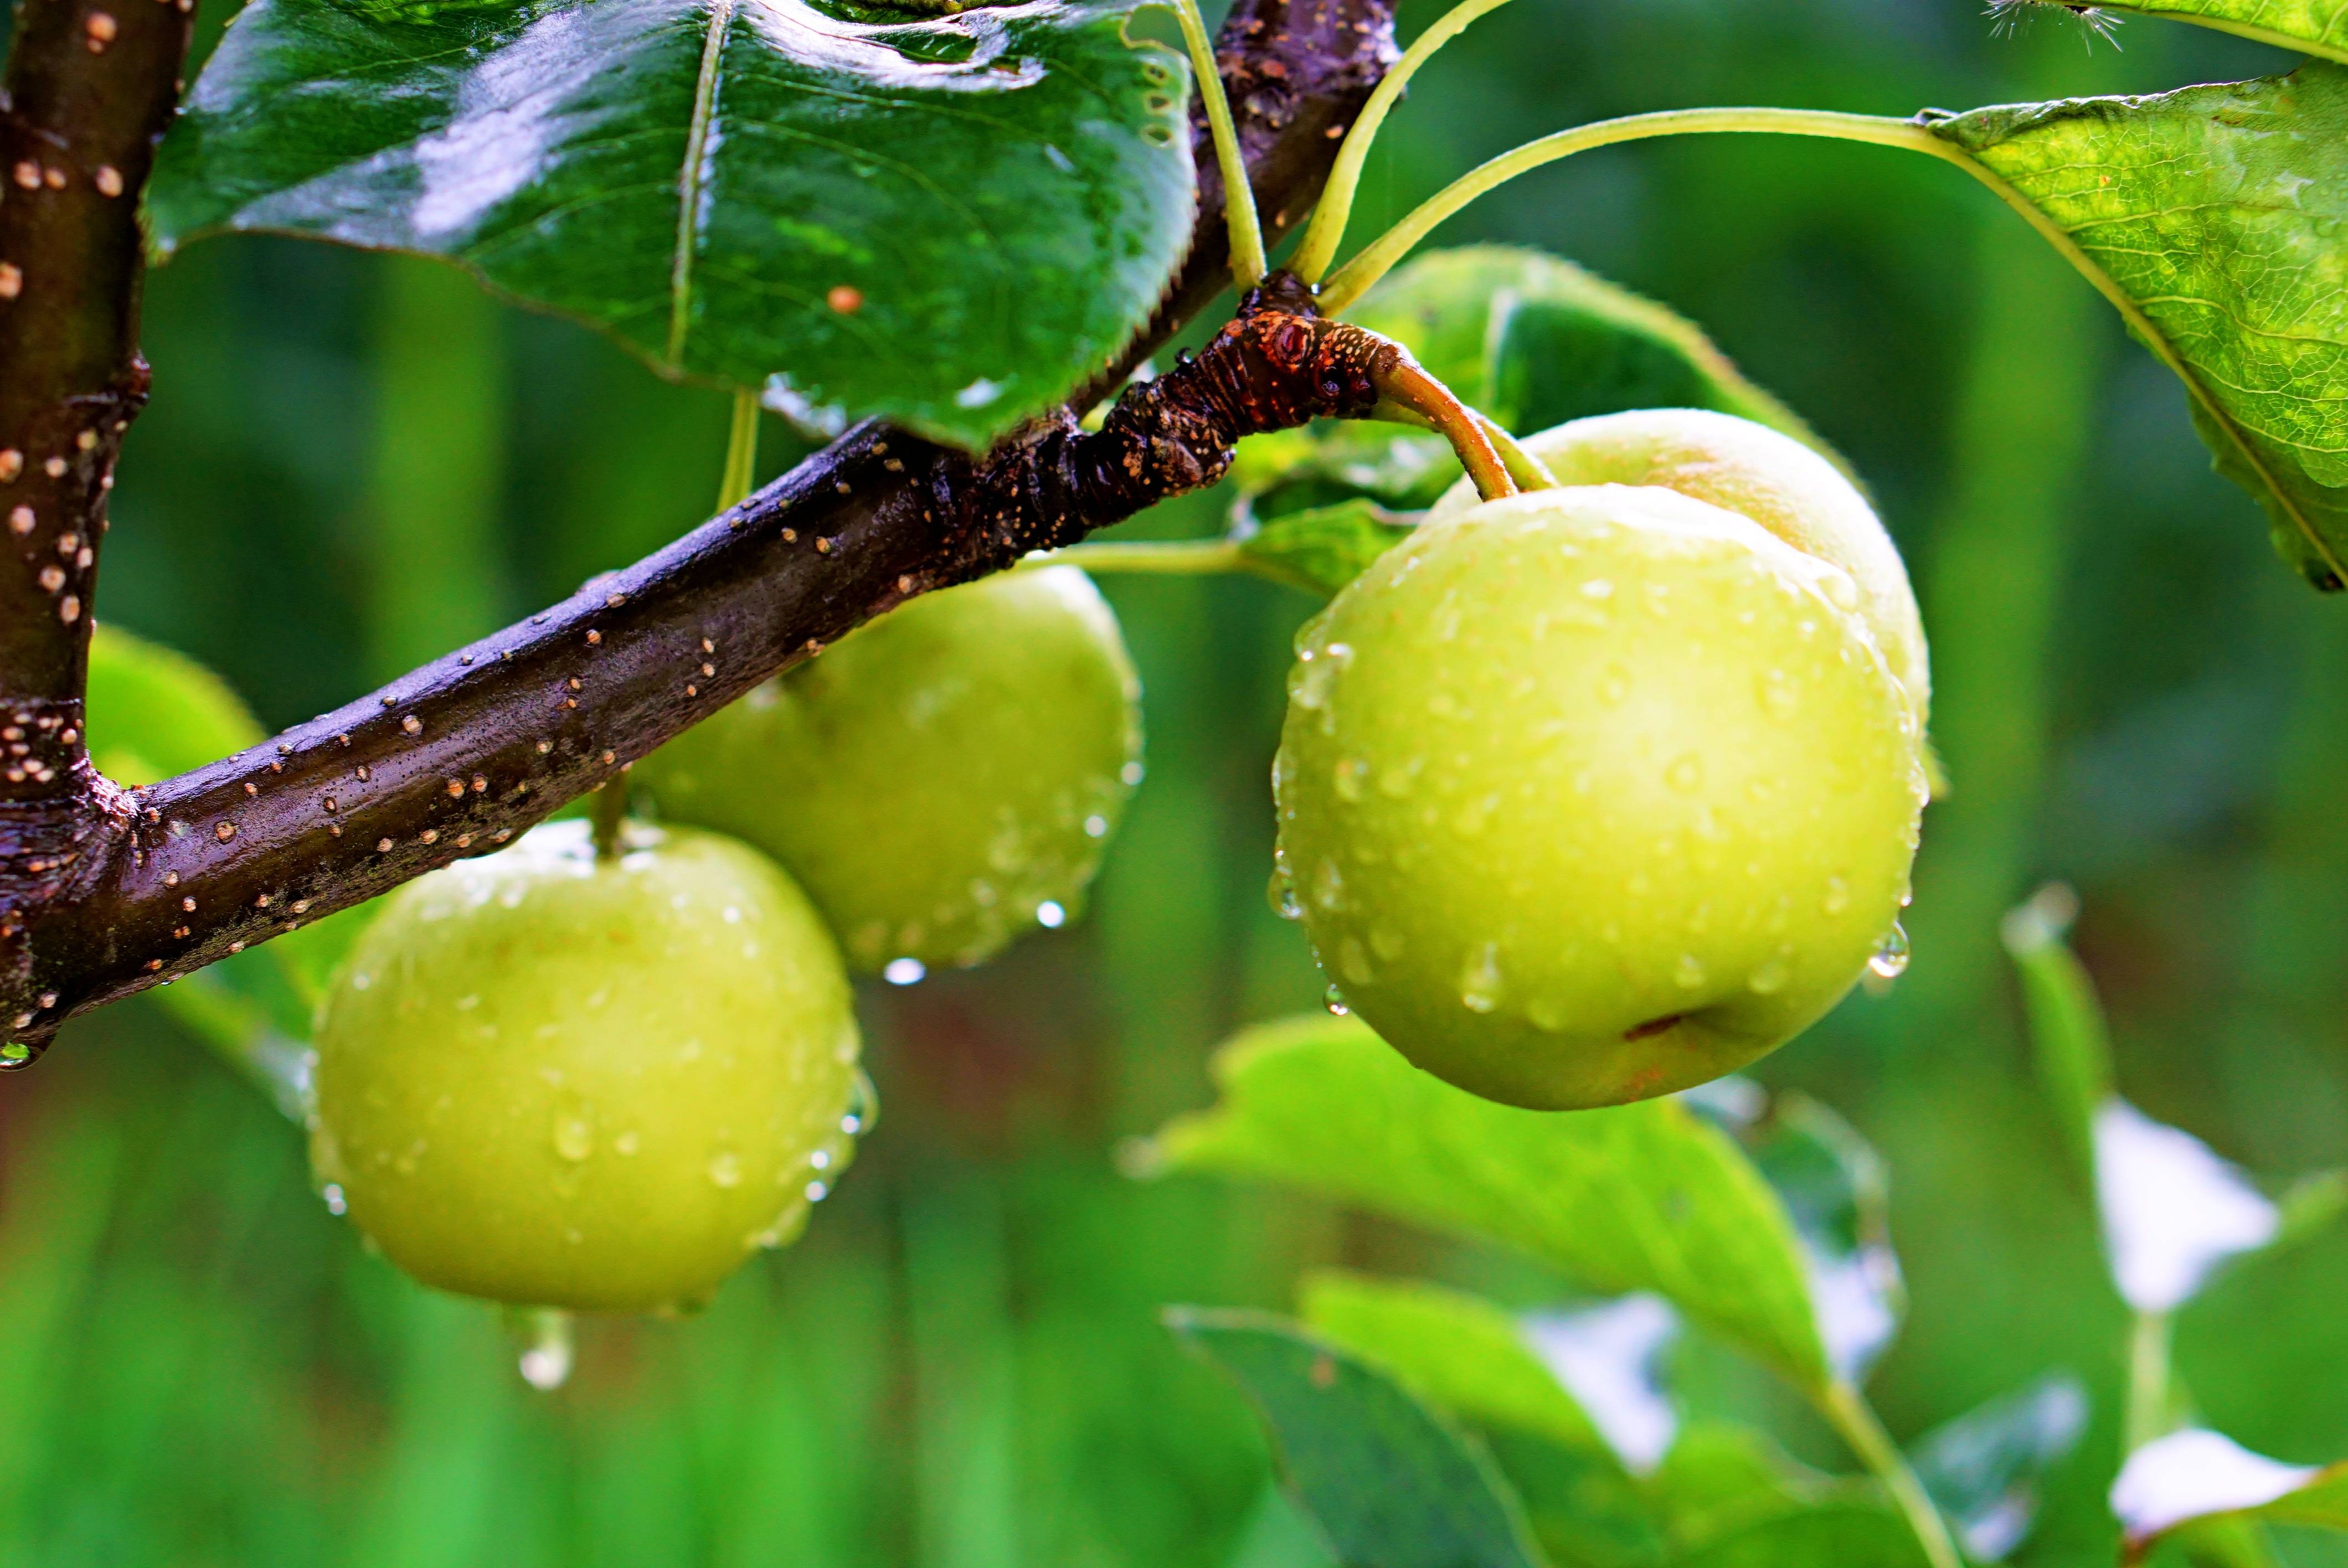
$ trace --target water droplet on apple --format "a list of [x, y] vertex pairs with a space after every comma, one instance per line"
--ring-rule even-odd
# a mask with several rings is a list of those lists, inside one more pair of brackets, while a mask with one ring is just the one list
[[1460, 999], [1463, 1006], [1477, 1013], [1489, 1013], [1498, 1006], [1502, 989], [1503, 979], [1497, 952], [1497, 944], [1487, 942], [1472, 955], [1462, 973], [1460, 983]]
[[1839, 876], [1830, 876], [1828, 880], [1826, 892], [1821, 904], [1822, 912], [1829, 917], [1838, 916], [1846, 910], [1849, 904], [1849, 892], [1847, 883]]
[[1349, 1016], [1351, 1009], [1337, 985], [1333, 982], [1326, 986], [1323, 996], [1324, 1006], [1331, 1014], [1340, 1017]]
[[553, 1143], [557, 1153], [564, 1160], [575, 1163], [586, 1160], [593, 1153], [594, 1138], [592, 1120], [585, 1110], [567, 1107], [558, 1112], [553, 1129]]
[[721, 1152], [711, 1158], [707, 1168], [709, 1178], [714, 1184], [723, 1189], [730, 1189], [738, 1185], [743, 1178], [740, 1157], [731, 1151]]
[[1325, 912], [1335, 913], [1344, 907], [1344, 888], [1343, 876], [1334, 860], [1324, 856], [1318, 864], [1314, 872], [1312, 895], [1314, 905]]
[[1673, 982], [1684, 989], [1694, 989], [1704, 986], [1707, 977], [1704, 963], [1694, 954], [1684, 953], [1678, 959], [1673, 971]]
[[1673, 789], [1683, 794], [1692, 794], [1701, 786], [1703, 780], [1703, 768], [1700, 760], [1694, 753], [1683, 755], [1673, 762], [1666, 772], [1666, 781]]
[[1756, 995], [1768, 996], [1782, 990], [1790, 979], [1790, 968], [1783, 957], [1769, 958], [1752, 972], [1747, 981], [1748, 989]]
[[1283, 920], [1293, 921], [1301, 919], [1305, 912], [1296, 894], [1292, 880], [1284, 863], [1277, 859], [1267, 886], [1267, 901], [1273, 913]]
[[568, 1378], [574, 1361], [573, 1318], [570, 1312], [550, 1308], [519, 1308], [508, 1310], [508, 1329], [522, 1346], [518, 1360], [519, 1374], [530, 1387], [543, 1392], [560, 1388]]
[[347, 1202], [343, 1189], [339, 1184], [329, 1182], [321, 1188], [321, 1196], [329, 1214], [339, 1216], [347, 1213]]
[[1909, 966], [1910, 956], [1910, 942], [1902, 926], [1896, 920], [1869, 959], [1868, 968], [1873, 975], [1887, 980], [1898, 978]]
[[1365, 796], [1365, 781], [1367, 775], [1367, 764], [1356, 757], [1341, 758], [1333, 768], [1333, 784], [1337, 796], [1349, 803], [1359, 803]]
[[1059, 903], [1053, 900], [1045, 900], [1037, 906], [1035, 915], [1038, 924], [1047, 928], [1057, 929], [1065, 924], [1066, 917], [1066, 908]]
[[885, 965], [882, 971], [884, 980], [892, 985], [901, 987], [916, 984], [926, 976], [926, 967], [920, 959], [909, 956], [894, 958]]

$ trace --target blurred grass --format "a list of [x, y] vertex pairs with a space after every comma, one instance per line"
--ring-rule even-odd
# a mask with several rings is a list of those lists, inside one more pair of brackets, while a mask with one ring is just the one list
[[[1204, 1099], [1203, 1051], [1235, 1023], [1314, 1005], [1320, 991], [1296, 931], [1268, 913], [1269, 770], [1287, 637], [1309, 604], [1263, 584], [1135, 580], [1109, 583], [1147, 681], [1150, 772], [1086, 928], [1035, 937], [992, 969], [865, 998], [882, 1121], [800, 1245], [755, 1263], [694, 1321], [589, 1324], [571, 1388], [530, 1393], [490, 1312], [408, 1286], [322, 1209], [291, 1128], [147, 1004], [92, 1018], [0, 1103], [0, 1564], [1304, 1564], [1292, 1520], [1264, 1502], [1267, 1458], [1240, 1403], [1156, 1327], [1167, 1300], [1285, 1305], [1298, 1267], [1321, 1261], [1430, 1271], [1529, 1300], [1555, 1286], [1538, 1274], [1255, 1190], [1128, 1184], [1112, 1167], [1117, 1141]], [[2340, 1161], [2348, 1108], [2348, 829], [2334, 795], [2348, 758], [2348, 607], [2302, 591], [2270, 554], [2253, 506], [2209, 473], [2177, 390], [2054, 260], [1950, 171], [1875, 150], [1723, 138], [1574, 159], [1469, 211], [1444, 235], [1543, 243], [1686, 311], [1859, 463], [1915, 569], [1935, 637], [1941, 743], [1959, 792], [1927, 822], [1910, 975], [1885, 998], [1860, 997], [1766, 1067], [1849, 1112], [1887, 1153], [1914, 1313], [1875, 1388], [1895, 1430], [1915, 1432], [2055, 1365], [2113, 1388], [2117, 1317], [2024, 1061], [1993, 921], [2043, 876], [2070, 877], [2085, 897], [2078, 940], [2113, 1005], [2126, 1093], [2272, 1176]], [[583, 331], [493, 306], [427, 265], [258, 240], [201, 245], [153, 278], [147, 334], [157, 401], [129, 437], [99, 614], [205, 658], [277, 723], [299, 719], [668, 539], [702, 517], [724, 449], [725, 398], [662, 384]], [[2234, 39], [2137, 20], [2115, 53], [2058, 23], [1996, 40], [1968, 0], [1524, 0], [1478, 26], [1424, 77], [1370, 165], [1356, 242], [1473, 159], [1575, 119], [1694, 102], [1776, 102], [1893, 113], [2089, 90], [2137, 90], [2280, 67], [2281, 57]], [[2336, 1234], [2229, 1280], [2179, 1326], [2179, 1363], [2209, 1417], [2251, 1446], [2302, 1461], [2347, 1456], [2348, 1244]], [[2108, 1407], [2029, 1563], [2109, 1563], [2096, 1503], [2114, 1439]], [[1768, 1389], [1699, 1348], [1687, 1358], [1692, 1399], [1775, 1412]], [[1134, 533], [1204, 533], [1220, 524], [1212, 497], [1141, 518]], [[1832, 1445], [1787, 1415], [1796, 1442], [1830, 1462]], [[767, 472], [799, 450], [769, 422]]]

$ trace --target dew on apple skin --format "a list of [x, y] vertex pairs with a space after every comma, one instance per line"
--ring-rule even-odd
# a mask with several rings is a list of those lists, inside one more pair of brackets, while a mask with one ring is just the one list
[[521, 1347], [517, 1364], [520, 1377], [534, 1389], [548, 1393], [564, 1385], [574, 1363], [574, 1316], [568, 1311], [555, 1308], [509, 1308], [506, 1315], [508, 1331]]
[[340, 1217], [347, 1213], [347, 1200], [340, 1184], [330, 1182], [324, 1184], [320, 1190], [320, 1195], [329, 1214]]
[[1770, 958], [1754, 970], [1747, 979], [1747, 989], [1756, 995], [1766, 996], [1773, 995], [1783, 989], [1790, 979], [1790, 968], [1782, 957]]
[[1054, 900], [1045, 900], [1037, 906], [1035, 913], [1037, 923], [1046, 928], [1057, 929], [1065, 924], [1066, 917], [1066, 908], [1058, 902]]
[[1839, 876], [1830, 876], [1828, 880], [1826, 892], [1821, 904], [1822, 912], [1828, 917], [1838, 916], [1849, 907], [1850, 899], [1849, 885]]
[[1326, 1009], [1333, 1016], [1343, 1017], [1351, 1015], [1351, 1008], [1339, 988], [1334, 981], [1326, 985], [1323, 995], [1323, 1001]]
[[722, 1189], [730, 1189], [739, 1185], [742, 1179], [742, 1164], [739, 1155], [730, 1151], [721, 1151], [710, 1159], [707, 1168], [709, 1179], [713, 1184]]
[[1694, 953], [1684, 953], [1679, 958], [1673, 970], [1673, 982], [1682, 989], [1693, 990], [1700, 988], [1706, 982], [1707, 973], [1702, 961]]
[[553, 1145], [560, 1158], [572, 1163], [584, 1162], [594, 1151], [594, 1138], [592, 1122], [583, 1111], [567, 1108], [558, 1112], [553, 1129]]
[[1267, 885], [1267, 901], [1273, 913], [1282, 920], [1294, 921], [1303, 918], [1304, 909], [1298, 897], [1283, 856], [1275, 850], [1275, 865]]
[[905, 987], [914, 985], [925, 978], [927, 971], [926, 967], [920, 959], [907, 956], [895, 958], [888, 962], [882, 968], [883, 979], [891, 986]]
[[1496, 943], [1487, 942], [1472, 956], [1462, 975], [1460, 984], [1460, 1001], [1464, 1007], [1476, 1013], [1490, 1013], [1498, 1006], [1503, 982]]
[[1902, 926], [1896, 920], [1870, 958], [1868, 966], [1869, 972], [1879, 979], [1887, 980], [1897, 979], [1909, 966], [1910, 956], [1910, 942]]

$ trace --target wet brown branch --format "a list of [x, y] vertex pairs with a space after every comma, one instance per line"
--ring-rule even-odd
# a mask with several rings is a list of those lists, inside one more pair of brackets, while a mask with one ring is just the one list
[[[1193, 360], [1126, 393], [1099, 434], [1084, 435], [1065, 409], [982, 460], [943, 450], [880, 425], [861, 425], [724, 517], [543, 612], [252, 751], [148, 789], [126, 793], [90, 774], [77, 738], [81, 642], [46, 700], [77, 704], [44, 769], [79, 786], [0, 826], [0, 1030], [38, 1050], [65, 1019], [360, 901], [461, 856], [488, 852], [735, 697], [911, 595], [978, 577], [1220, 477], [1239, 436], [1327, 414], [1366, 414], [1388, 349], [1363, 333], [1313, 319], [1303, 300], [1264, 298]], [[1221, 35], [1222, 55], [1265, 216], [1282, 230], [1302, 219], [1351, 119], [1393, 56], [1390, 0], [1241, 0]], [[1211, 157], [1200, 156], [1209, 186], [1189, 254], [1159, 316], [1127, 357], [1137, 364], [1220, 291], [1226, 252]], [[126, 235], [105, 273], [136, 298], [136, 240]], [[114, 450], [104, 434], [86, 456], [93, 485]], [[0, 641], [0, 667], [19, 674], [15, 648]]]
[[140, 270], [137, 205], [157, 141], [169, 120], [188, 43], [193, 0], [27, 0], [17, 10], [14, 46], [0, 82], [0, 804], [67, 800], [88, 790], [77, 771], [92, 586], [119, 437], [143, 400], [148, 374], [136, 342]]

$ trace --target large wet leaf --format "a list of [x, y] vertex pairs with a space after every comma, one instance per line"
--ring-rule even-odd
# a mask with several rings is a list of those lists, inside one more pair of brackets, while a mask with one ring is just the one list
[[1253, 1400], [1275, 1440], [1289, 1491], [1316, 1520], [1347, 1568], [1542, 1568], [1516, 1501], [1487, 1456], [1395, 1382], [1361, 1360], [1267, 1314], [1176, 1310], [1168, 1321], [1185, 1342], [1231, 1377]]
[[2136, 97], [2107, 97], [1986, 108], [1927, 121], [1931, 131], [1962, 149], [2003, 181], [2123, 312], [2131, 328], [2188, 384], [2198, 424], [2222, 472], [2251, 491], [2268, 513], [2279, 550], [2318, 587], [2337, 590], [2348, 578], [2348, 69], [2318, 60], [2286, 77]]
[[1193, 202], [1182, 62], [1169, 51], [1128, 41], [1117, 0], [1039, 0], [926, 19], [789, 0], [496, 0], [448, 5], [376, 0], [252, 0], [207, 65], [162, 152], [149, 200], [160, 251], [221, 231], [264, 231], [449, 257], [515, 298], [580, 318], [613, 334], [664, 371], [758, 388], [778, 374], [805, 405], [891, 417], [937, 437], [974, 447], [1069, 392], [1127, 339], [1154, 306], [1188, 237]]
[[[2263, 42], [2337, 60], [2348, 61], [2348, 6], [2336, 0], [2099, 0], [2096, 9], [2136, 13], [2193, 23]], [[2050, 10], [2072, 10], [2058, 0], [1993, 0], [1993, 11], [2006, 12], [2034, 4]]]
[[1213, 1064], [1221, 1103], [1162, 1130], [1151, 1150], [1157, 1166], [1282, 1181], [1424, 1225], [1519, 1246], [1602, 1292], [1655, 1291], [1686, 1315], [1813, 1393], [1831, 1380], [1799, 1242], [1778, 1199], [1727, 1135], [1672, 1099], [1581, 1112], [1540, 1112], [1503, 1106], [1457, 1090], [1411, 1066], [1356, 1020], [1316, 1017], [1249, 1030], [1223, 1047]]

